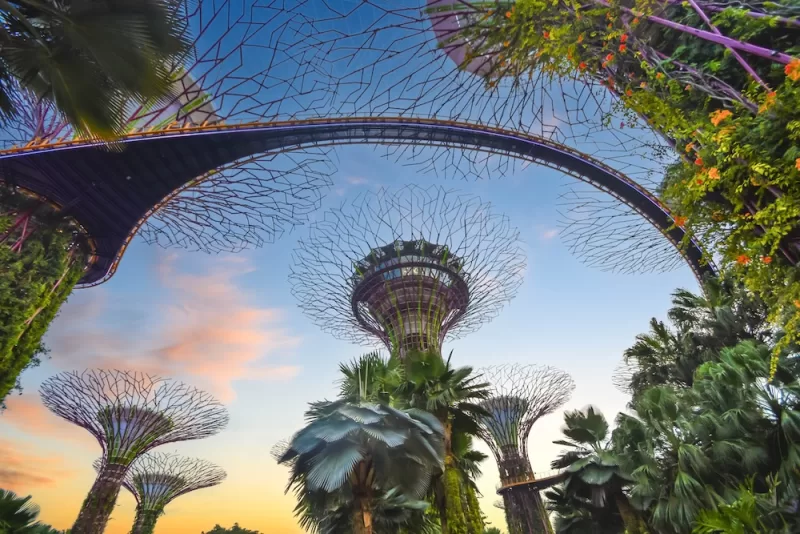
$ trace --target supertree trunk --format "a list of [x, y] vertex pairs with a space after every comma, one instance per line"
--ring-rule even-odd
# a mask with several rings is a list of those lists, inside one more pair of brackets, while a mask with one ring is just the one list
[[521, 486], [503, 491], [503, 498], [509, 534], [552, 534], [553, 530], [544, 504], [538, 491], [530, 486]]
[[135, 520], [132, 531], [132, 534], [153, 534], [157, 520], [161, 513], [159, 510], [145, 509], [141, 507], [137, 507]]
[[91, 489], [87, 498], [84, 502], [80, 511], [78, 517], [71, 530], [71, 534], [103, 534], [114, 507], [123, 481], [128, 469], [128, 465], [108, 464], [103, 467]]

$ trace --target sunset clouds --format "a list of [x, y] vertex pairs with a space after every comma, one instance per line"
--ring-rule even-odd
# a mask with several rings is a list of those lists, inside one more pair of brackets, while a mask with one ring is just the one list
[[72, 475], [72, 471], [63, 457], [50, 455], [42, 455], [32, 452], [30, 447], [20, 447], [21, 443], [0, 439], [0, 488], [11, 490], [22, 494], [33, 488], [44, 486], [49, 486]]
[[148, 307], [131, 308], [125, 299], [114, 298], [102, 288], [76, 292], [46, 339], [52, 350], [52, 363], [67, 370], [94, 367], [132, 369], [159, 375], [185, 379], [193, 384], [210, 390], [225, 403], [235, 398], [233, 384], [238, 380], [288, 379], [298, 372], [297, 367], [284, 363], [301, 341], [290, 334], [282, 324], [282, 310], [258, 306], [240, 286], [237, 278], [254, 270], [242, 257], [229, 257], [205, 261], [200, 272], [191, 272], [177, 254], [160, 255], [155, 269], [161, 296]]

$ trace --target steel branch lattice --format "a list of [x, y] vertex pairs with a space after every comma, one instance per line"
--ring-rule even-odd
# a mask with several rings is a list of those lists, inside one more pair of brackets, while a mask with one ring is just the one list
[[182, 383], [137, 372], [109, 370], [88, 370], [81, 372], [63, 372], [48, 379], [41, 385], [40, 394], [44, 405], [57, 415], [89, 431], [99, 442], [103, 450], [104, 461], [127, 466], [138, 456], [155, 447], [172, 442], [200, 439], [216, 434], [226, 426], [229, 418], [226, 409], [209, 394]]
[[[480, 418], [480, 436], [491, 449], [500, 468], [509, 460], [525, 462], [530, 472], [530, 466], [528, 455], [528, 438], [533, 426], [540, 418], [553, 412], [568, 401], [575, 387], [573, 380], [567, 373], [549, 366], [509, 364], [479, 369], [485, 381], [491, 384], [491, 395], [481, 406], [491, 415]], [[506, 478], [501, 472], [501, 479], [512, 478], [519, 475], [510, 474]]]
[[[395, 192], [385, 190], [361, 195], [349, 205], [326, 212], [323, 219], [311, 226], [308, 240], [301, 240], [294, 254], [290, 280], [293, 292], [303, 310], [321, 328], [339, 338], [367, 344], [382, 341], [390, 350], [403, 349], [401, 336], [413, 335], [425, 338], [418, 349], [440, 348], [441, 341], [475, 329], [498, 314], [503, 305], [513, 297], [522, 280], [526, 264], [516, 229], [512, 228], [507, 217], [490, 213], [490, 206], [473, 197], [435, 187], [406, 186]], [[421, 323], [410, 326], [409, 321]]]
[[170, 502], [181, 495], [200, 489], [220, 484], [227, 476], [223, 469], [205, 460], [182, 456], [172, 453], [150, 452], [142, 456], [132, 464], [123, 481], [123, 486], [133, 494], [138, 506], [145, 510], [159, 512]]

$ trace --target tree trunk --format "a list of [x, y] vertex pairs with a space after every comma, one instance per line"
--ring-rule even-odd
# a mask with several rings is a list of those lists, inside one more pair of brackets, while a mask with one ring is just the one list
[[353, 509], [353, 534], [373, 534], [372, 517], [372, 513], [369, 501], [369, 499], [362, 497], [357, 497]]
[[71, 534], [103, 534], [112, 512], [124, 477], [128, 469], [128, 465], [112, 464], [107, 464], [99, 474], [82, 506], [78, 517], [71, 530]]
[[160, 510], [153, 510], [143, 509], [141, 506], [137, 507], [135, 520], [132, 531], [132, 534], [152, 534], [154, 531], [155, 525], [161, 512]]
[[615, 502], [622, 519], [625, 526], [626, 534], [646, 534], [647, 532], [636, 510], [631, 505], [626, 496], [622, 493], [617, 493], [615, 496]]

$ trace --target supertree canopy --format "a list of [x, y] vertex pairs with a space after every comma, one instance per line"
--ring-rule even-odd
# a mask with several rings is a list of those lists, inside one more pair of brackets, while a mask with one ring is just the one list
[[[159, 517], [164, 513], [164, 508], [177, 497], [196, 490], [220, 484], [226, 477], [225, 471], [211, 462], [200, 459], [185, 457], [171, 453], [150, 452], [143, 455], [133, 462], [121, 484], [133, 494], [137, 504], [136, 513], [132, 534], [152, 534]], [[95, 469], [101, 472], [103, 464], [102, 458], [95, 461]]]
[[517, 233], [506, 217], [494, 214], [478, 199], [436, 187], [406, 186], [396, 191], [385, 190], [361, 195], [349, 205], [326, 212], [324, 218], [311, 226], [309, 238], [300, 242], [295, 252], [290, 280], [293, 292], [303, 310], [322, 328], [340, 338], [360, 342], [380, 342], [401, 355], [410, 350], [440, 352], [443, 340], [474, 329], [495, 316], [506, 302], [512, 298], [523, 277], [526, 264]]
[[134, 461], [153, 448], [167, 443], [205, 438], [218, 433], [228, 422], [227, 410], [209, 394], [182, 383], [134, 372], [106, 370], [92, 370], [81, 372], [65, 372], [50, 378], [41, 385], [40, 392], [43, 403], [55, 414], [89, 431], [99, 442], [103, 450], [102, 467], [71, 531], [76, 534], [101, 533], [105, 527], [124, 479]]
[[532, 470], [528, 454], [528, 438], [535, 423], [542, 417], [555, 411], [569, 399], [574, 388], [574, 383], [568, 374], [552, 367], [535, 365], [501, 365], [480, 370], [484, 379], [491, 385], [492, 393], [480, 406], [489, 414], [479, 419], [480, 435], [490, 448], [499, 468], [502, 487], [500, 491], [502, 495], [510, 534], [544, 533], [552, 530], [539, 493], [543, 483], [537, 481]]

